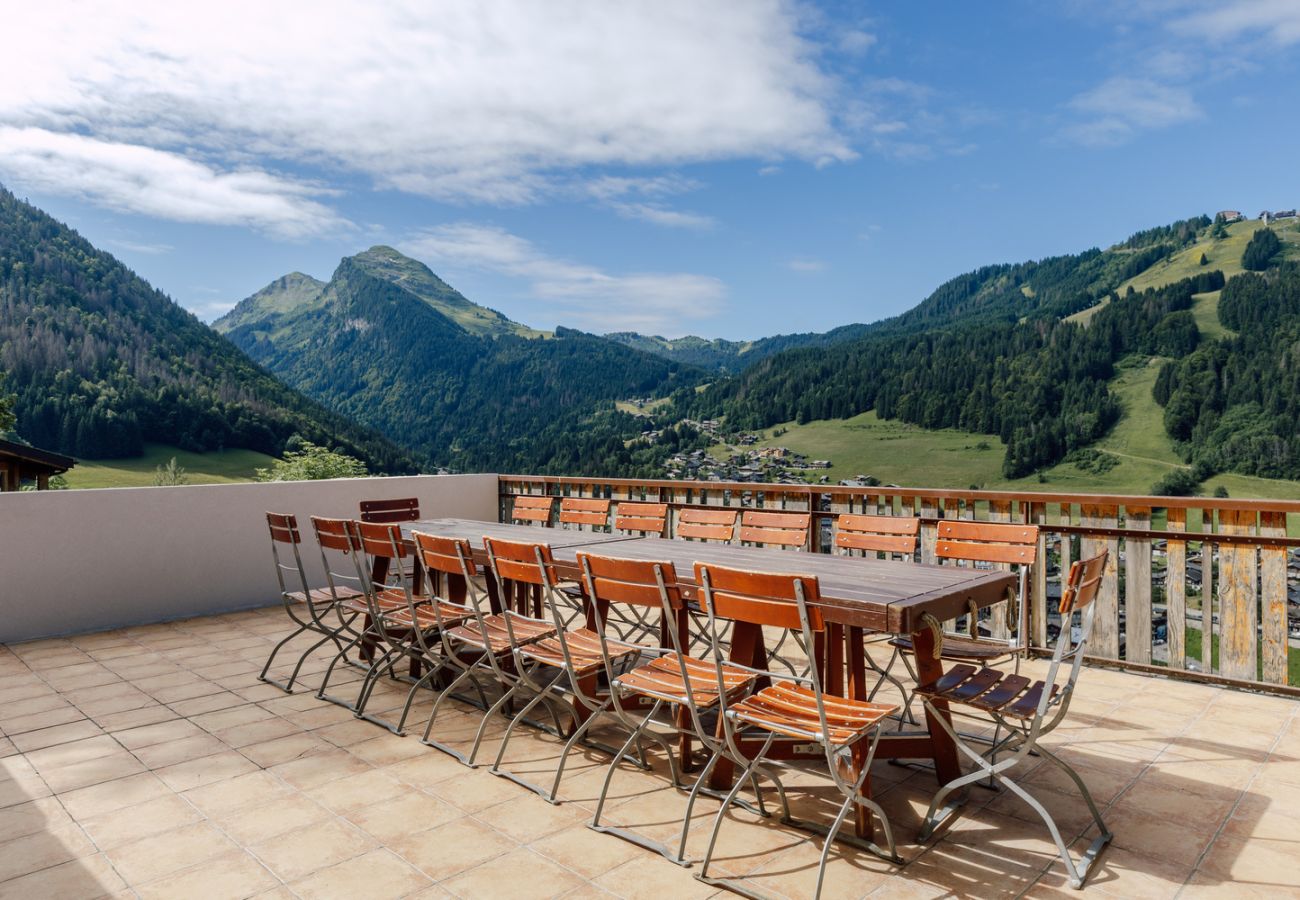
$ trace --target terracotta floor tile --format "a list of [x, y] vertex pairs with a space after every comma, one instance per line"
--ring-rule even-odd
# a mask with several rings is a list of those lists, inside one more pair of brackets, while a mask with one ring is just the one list
[[131, 885], [136, 887], [170, 874], [189, 868], [235, 849], [235, 845], [210, 824], [201, 822], [174, 829], [108, 850], [106, 854], [117, 870]]
[[188, 900], [226, 900], [226, 898], [249, 897], [277, 886], [279, 881], [250, 854], [242, 851], [232, 851], [212, 858], [193, 867], [136, 887], [142, 900], [170, 900], [183, 896]]
[[97, 724], [86, 719], [44, 729], [14, 735], [12, 739], [15, 749], [30, 755], [31, 751], [77, 741], [101, 735], [103, 731]]
[[309, 789], [349, 775], [357, 775], [372, 769], [370, 765], [340, 749], [335, 749], [277, 765], [270, 770], [289, 783], [303, 790]]
[[391, 842], [411, 834], [446, 824], [464, 816], [462, 811], [447, 803], [407, 785], [407, 790], [401, 795], [366, 806], [349, 810], [343, 815], [350, 821], [383, 842]]
[[105, 856], [101, 854], [81, 858], [32, 873], [0, 884], [0, 900], [30, 900], [34, 898], [90, 898], [104, 896], [116, 896], [127, 887]]
[[69, 792], [61, 795], [58, 799], [72, 816], [81, 820], [148, 801], [171, 793], [170, 789], [153, 773], [144, 773]]
[[207, 815], [211, 816], [254, 805], [264, 806], [272, 804], [293, 794], [294, 790], [273, 774], [265, 771], [247, 771], [228, 779], [193, 788], [184, 793], [185, 799]]
[[593, 831], [584, 824], [579, 824], [534, 841], [529, 845], [532, 849], [587, 878], [595, 878], [641, 855], [651, 852], [615, 836], [602, 834]]
[[0, 845], [0, 882], [15, 878], [75, 859], [93, 855], [97, 852], [96, 847], [79, 826], [71, 822], [67, 822], [19, 837]]
[[167, 721], [113, 731], [114, 736], [120, 744], [130, 750], [146, 747], [161, 743], [182, 740], [206, 733], [202, 729], [187, 720], [181, 719], [172, 719]]
[[230, 746], [238, 748], [301, 733], [302, 729], [287, 720], [277, 717], [273, 717], [233, 726], [213, 732], [214, 735]]
[[593, 880], [595, 884], [626, 900], [658, 900], [666, 895], [677, 900], [688, 900], [713, 896], [719, 889], [704, 884], [693, 878], [693, 871], [675, 865], [652, 853], [645, 853]]
[[262, 767], [269, 767], [334, 749], [334, 745], [320, 739], [311, 733], [297, 733], [284, 737], [244, 746], [239, 748], [240, 753]]
[[141, 747], [133, 751], [134, 755], [152, 770], [156, 770], [225, 751], [229, 748], [221, 741], [215, 737], [201, 732], [198, 736]]
[[278, 797], [271, 804], [246, 806], [213, 814], [213, 818], [229, 836], [243, 846], [251, 846], [332, 818], [332, 814], [328, 810], [301, 794], [292, 794]]
[[99, 714], [92, 717], [99, 726], [106, 731], [113, 732], [119, 729], [126, 729], [176, 719], [177, 715], [167, 707], [160, 704], [151, 704], [134, 709], [110, 713]]
[[468, 869], [512, 851], [518, 847], [517, 843], [484, 824], [470, 818], [463, 818], [431, 830], [412, 834], [388, 844], [389, 848], [434, 880], [442, 881]]
[[169, 793], [154, 799], [136, 805], [79, 820], [84, 830], [101, 850], [106, 850], [166, 831], [194, 823], [202, 819], [202, 815], [180, 797]]
[[305, 794], [324, 806], [337, 813], [368, 806], [377, 802], [402, 796], [410, 792], [412, 788], [382, 770], [373, 769], [350, 775], [304, 790]]
[[97, 758], [52, 769], [42, 772], [42, 777], [54, 793], [59, 794], [145, 772], [146, 767], [127, 751], [120, 750]]
[[52, 797], [46, 797], [0, 809], [0, 844], [53, 827], [69, 824], [72, 820], [58, 800]]
[[291, 889], [304, 900], [323, 900], [343, 896], [365, 897], [369, 900], [387, 900], [406, 896], [433, 885], [431, 880], [387, 849], [376, 849], [292, 883]]
[[282, 834], [272, 839], [263, 841], [248, 848], [281, 879], [288, 883], [365, 853], [377, 846], [375, 840], [360, 830], [332, 818], [300, 829]]
[[212, 783], [226, 780], [256, 770], [257, 766], [234, 750], [228, 750], [156, 770], [156, 774], [174, 791], [181, 792]]
[[549, 898], [562, 896], [582, 885], [584, 881], [580, 876], [545, 857], [526, 848], [521, 848], [452, 878], [439, 885], [462, 897], [478, 897], [489, 896], [500, 890], [502, 885], [512, 885], [511, 895], [518, 898]]

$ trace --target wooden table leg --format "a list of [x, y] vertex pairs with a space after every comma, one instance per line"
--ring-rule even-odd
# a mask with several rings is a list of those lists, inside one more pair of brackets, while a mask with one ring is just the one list
[[[956, 746], [948, 732], [944, 729], [927, 704], [926, 708], [926, 720], [937, 778], [940, 786], [962, 775]], [[912, 634], [917, 676], [920, 683], [936, 681], [943, 673], [943, 662], [934, 654], [935, 642], [933, 633], [928, 627]], [[947, 701], [937, 700], [932, 703], [947, 722], [951, 724]]]

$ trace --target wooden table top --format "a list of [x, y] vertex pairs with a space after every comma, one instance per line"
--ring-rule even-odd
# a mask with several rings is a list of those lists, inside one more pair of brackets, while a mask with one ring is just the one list
[[558, 567], [566, 577], [577, 577], [576, 555], [579, 550], [610, 557], [671, 562], [676, 570], [681, 588], [688, 597], [695, 596], [694, 565], [696, 561], [755, 571], [795, 573], [818, 577], [826, 619], [839, 624], [904, 634], [919, 630], [921, 616], [927, 612], [942, 621], [967, 613], [970, 600], [982, 609], [1015, 594], [1016, 576], [1008, 572], [761, 548], [454, 519], [439, 519], [410, 523], [404, 530], [421, 530], [447, 537], [468, 539], [480, 563], [484, 558], [482, 537], [549, 543]]

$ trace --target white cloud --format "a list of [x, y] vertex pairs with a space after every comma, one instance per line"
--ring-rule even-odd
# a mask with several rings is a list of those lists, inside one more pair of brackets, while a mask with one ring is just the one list
[[[105, 205], [186, 220], [237, 220], [242, 199], [247, 220], [278, 234], [301, 233], [313, 191], [259, 169], [300, 165], [362, 174], [380, 188], [391, 188], [456, 202], [529, 203], [543, 198], [604, 167], [656, 167], [735, 159], [845, 161], [856, 156], [835, 123], [836, 84], [800, 31], [798, 7], [782, 0], [651, 0], [623, 3], [446, 0], [435, 5], [414, 0], [378, 4], [347, 0], [328, 4], [242, 0], [200, 7], [168, 0], [92, 0], [86, 3], [16, 4], [6, 11], [5, 27], [17, 36], [0, 55], [0, 126], [85, 142], [76, 153], [27, 155], [23, 174], [47, 184], [74, 174], [72, 188]], [[171, 200], [155, 191], [141, 204], [119, 187], [139, 178], [147, 152], [161, 165], [191, 173], [173, 176]], [[701, 227], [705, 217], [642, 200], [619, 213], [674, 226]], [[213, 200], [218, 185], [227, 200]]]
[[149, 255], [160, 255], [171, 251], [175, 248], [165, 243], [149, 243], [123, 239], [107, 239], [105, 243], [118, 249], [130, 252]]
[[1170, 29], [1178, 33], [1202, 37], [1218, 41], [1228, 41], [1259, 36], [1276, 45], [1284, 47], [1300, 41], [1300, 4], [1292, 0], [1236, 0], [1236, 2], [1216, 2], [1185, 15], [1170, 18]]
[[106, 141], [71, 133], [58, 133], [35, 127], [17, 128], [0, 125], [0, 172], [29, 189], [81, 197], [106, 208], [184, 222], [243, 225], [286, 238], [303, 238], [335, 231], [346, 225], [336, 214], [311, 197], [325, 191], [255, 168], [222, 172], [186, 156], [134, 144]]
[[615, 176], [602, 176], [585, 185], [585, 193], [624, 218], [641, 220], [661, 226], [702, 230], [710, 229], [715, 223], [711, 216], [674, 209], [663, 202], [662, 198], [695, 190], [700, 186], [699, 182], [676, 175], [642, 178]]
[[1188, 89], [1161, 83], [1152, 79], [1117, 76], [1109, 79], [1091, 90], [1077, 96], [1069, 103], [1070, 107], [1084, 115], [1084, 120], [1067, 127], [1063, 132], [1065, 137], [1086, 145], [1101, 146], [1123, 143], [1140, 130], [1167, 127], [1199, 119], [1203, 113]]
[[715, 277], [686, 273], [649, 273], [609, 274], [595, 267], [549, 256], [529, 241], [501, 228], [470, 223], [456, 223], [429, 229], [400, 244], [402, 251], [438, 264], [470, 267], [527, 281], [531, 295], [543, 302], [543, 312], [562, 322], [596, 332], [633, 330], [645, 333], [676, 335], [687, 333], [689, 322], [711, 317], [722, 310], [726, 295], [725, 285]]
[[822, 273], [826, 268], [826, 263], [822, 260], [812, 258], [800, 257], [792, 259], [787, 262], [787, 267], [793, 271], [800, 273], [809, 274]]

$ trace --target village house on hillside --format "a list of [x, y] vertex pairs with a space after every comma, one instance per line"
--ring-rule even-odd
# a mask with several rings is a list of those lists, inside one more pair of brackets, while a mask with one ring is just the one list
[[1244, 219], [1243, 215], [1240, 211], [1232, 210], [1222, 210], [1216, 214], [1215, 219], [1221, 219], [1226, 223], [1232, 223]]

